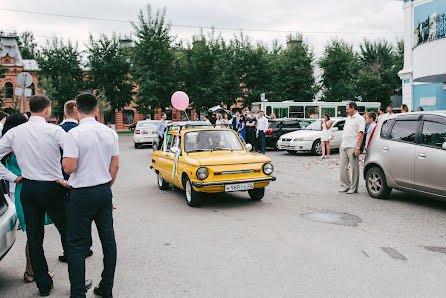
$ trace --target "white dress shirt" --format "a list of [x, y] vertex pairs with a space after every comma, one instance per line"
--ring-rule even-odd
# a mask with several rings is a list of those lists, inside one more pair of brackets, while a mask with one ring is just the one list
[[257, 123], [257, 132], [258, 134], [260, 130], [261, 131], [265, 132], [267, 131], [269, 126], [267, 118], [263, 116], [263, 117], [258, 118]]
[[344, 129], [341, 146], [343, 148], [352, 148], [357, 146], [358, 139], [359, 137], [359, 133], [365, 131], [365, 121], [363, 117], [357, 112], [352, 116], [348, 116], [345, 122]]
[[[64, 137], [66, 133], [62, 128], [56, 125], [48, 123], [43, 117], [37, 116], [31, 116], [29, 121], [9, 130], [0, 140], [0, 159], [9, 153], [13, 151], [17, 157], [17, 161], [22, 173], [23, 177], [30, 180], [45, 181], [50, 181], [63, 180], [63, 177], [60, 163], [61, 157], [60, 149], [63, 148]], [[6, 169], [1, 163], [0, 166], [0, 177], [13, 182], [17, 177]]]
[[82, 118], [79, 125], [68, 132], [65, 138], [64, 150], [63, 157], [77, 158], [77, 165], [75, 170], [70, 176], [68, 184], [74, 188], [89, 187], [104, 184], [110, 182], [112, 178], [109, 172], [112, 156], [119, 156], [119, 151], [118, 136], [116, 132], [103, 124], [96, 121], [94, 117]]

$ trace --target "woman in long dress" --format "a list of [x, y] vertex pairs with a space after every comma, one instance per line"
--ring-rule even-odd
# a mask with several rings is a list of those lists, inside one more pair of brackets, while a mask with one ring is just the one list
[[243, 114], [240, 118], [238, 127], [238, 131], [239, 135], [243, 142], [246, 142], [246, 120], [244, 115]]
[[[22, 186], [21, 182], [15, 185], [15, 192], [10, 192], [11, 200], [15, 201], [16, 212], [19, 220], [21, 230], [25, 232], [26, 230], [26, 224], [24, 214], [21, 203], [20, 197]], [[3, 128], [2, 135], [4, 136], [8, 130], [27, 122], [27, 118], [22, 114], [11, 114], [8, 118], [7, 118]], [[21, 176], [22, 174], [18, 164], [17, 159], [13, 151], [9, 155], [5, 156], [2, 161], [7, 169], [17, 176]], [[26, 257], [26, 268], [24, 274], [24, 280], [27, 282], [34, 282], [33, 270], [30, 262], [29, 253], [29, 248], [27, 242], [25, 251]], [[52, 224], [51, 220], [46, 213], [44, 223], [45, 225]], [[50, 273], [51, 277], [55, 274]], [[6, 177], [0, 177], [3, 179]], [[11, 196], [14, 195], [14, 198]]]
[[219, 114], [221, 113], [217, 114], [216, 126], [214, 127], [219, 128], [223, 128], [225, 127], [224, 124], [223, 118], [221, 114]]
[[328, 114], [324, 114], [321, 124], [322, 133], [321, 142], [322, 154], [321, 159], [328, 158], [330, 158], [330, 139], [332, 135], [332, 126], [333, 124]]

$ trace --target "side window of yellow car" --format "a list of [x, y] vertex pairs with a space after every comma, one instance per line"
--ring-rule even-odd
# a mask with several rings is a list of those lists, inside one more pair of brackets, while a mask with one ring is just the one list
[[[168, 134], [165, 141], [165, 144], [167, 144], [166, 151], [170, 151], [171, 146], [172, 144], [173, 134]], [[164, 149], [164, 145], [163, 143], [163, 147]]]
[[181, 151], [181, 136], [177, 134], [176, 136], [175, 134], [172, 144], [171, 148], [172, 147], [176, 147], [180, 149]]

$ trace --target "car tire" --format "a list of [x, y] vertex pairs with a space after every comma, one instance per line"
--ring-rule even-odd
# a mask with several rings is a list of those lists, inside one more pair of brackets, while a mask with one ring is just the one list
[[261, 188], [260, 188], [249, 190], [248, 189], [248, 193], [251, 199], [254, 200], [259, 201], [263, 199], [265, 192], [265, 187]]
[[203, 198], [201, 193], [196, 191], [195, 191], [189, 178], [190, 177], [185, 177], [183, 182], [184, 186], [186, 202], [187, 202], [188, 206], [193, 207], [197, 207], [201, 206], [203, 202]]
[[312, 154], [316, 156], [318, 155], [322, 155], [322, 149], [321, 140], [319, 139], [315, 141], [314, 142], [312, 146], [312, 151], [311, 149]]
[[159, 189], [163, 190], [167, 190], [169, 187], [169, 183], [166, 182], [158, 170], [157, 172], [157, 180]]
[[385, 175], [383, 171], [380, 167], [374, 166], [367, 171], [366, 178], [366, 187], [368, 192], [371, 197], [378, 199], [387, 199], [390, 195], [393, 189], [388, 187]]
[[140, 145], [136, 143], [134, 143], [134, 147], [135, 149], [139, 149], [140, 147]]
[[287, 151], [290, 155], [294, 155], [298, 152], [291, 150], [287, 150]]

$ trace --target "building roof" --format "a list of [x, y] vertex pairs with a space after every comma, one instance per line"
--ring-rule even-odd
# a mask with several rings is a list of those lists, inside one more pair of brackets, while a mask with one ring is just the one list
[[23, 61], [16, 39], [17, 37], [15, 33], [10, 33], [0, 32], [0, 58], [7, 56], [15, 58], [14, 59], [14, 64], [9, 64], [12, 66], [23, 66]]

